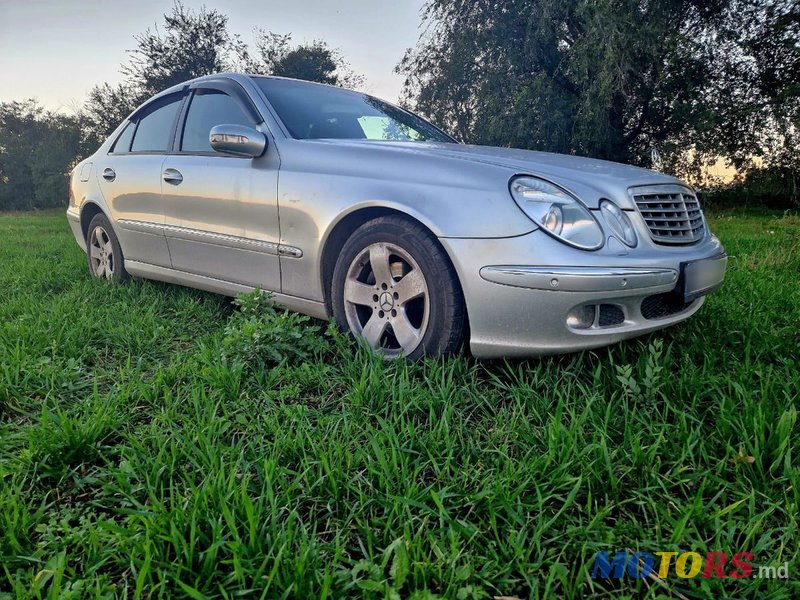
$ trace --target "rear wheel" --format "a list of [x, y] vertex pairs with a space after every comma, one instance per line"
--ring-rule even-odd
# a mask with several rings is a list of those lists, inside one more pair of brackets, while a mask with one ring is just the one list
[[344, 245], [334, 271], [331, 294], [334, 315], [338, 323], [366, 342], [372, 349], [390, 359], [404, 357], [414, 360], [424, 355], [439, 355], [454, 353], [461, 344], [466, 323], [466, 316], [461, 288], [447, 256], [434, 237], [418, 225], [402, 217], [388, 216], [369, 221], [357, 229]]
[[124, 267], [124, 259], [121, 247], [107, 217], [102, 214], [97, 214], [91, 221], [88, 229], [87, 240], [87, 255], [90, 273], [94, 277], [119, 282], [128, 279], [128, 274]]

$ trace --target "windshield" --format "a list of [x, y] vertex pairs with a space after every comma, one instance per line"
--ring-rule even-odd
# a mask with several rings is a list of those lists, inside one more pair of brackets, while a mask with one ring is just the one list
[[297, 139], [318, 139], [325, 138], [405, 141], [429, 141], [454, 143], [455, 141], [430, 123], [406, 111], [375, 98], [344, 89], [293, 80], [253, 77], [292, 136]]

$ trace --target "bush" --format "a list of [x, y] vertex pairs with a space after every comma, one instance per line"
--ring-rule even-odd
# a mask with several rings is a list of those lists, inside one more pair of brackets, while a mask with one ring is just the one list
[[784, 210], [800, 208], [800, 191], [797, 186], [800, 181], [800, 171], [787, 167], [772, 167], [753, 170], [748, 173], [745, 179], [742, 183], [710, 189], [702, 193], [702, 200], [705, 207], [716, 209], [721, 209], [748, 206], [756, 206], [780, 210]]
[[84, 152], [79, 118], [46, 111], [33, 100], [22, 102], [0, 103], [0, 210], [26, 210], [66, 206], [68, 201], [68, 174]]
[[222, 344], [223, 355], [226, 360], [239, 363], [248, 368], [256, 369], [287, 363], [299, 362], [310, 358], [329, 347], [324, 328], [311, 322], [311, 317], [275, 308], [270, 294], [258, 290], [239, 297], [233, 302], [240, 308], [231, 317], [228, 325], [225, 329]]

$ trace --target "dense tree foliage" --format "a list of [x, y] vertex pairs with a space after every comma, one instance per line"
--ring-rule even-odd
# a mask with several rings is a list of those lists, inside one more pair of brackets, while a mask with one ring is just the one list
[[136, 36], [137, 48], [130, 51], [131, 61], [121, 69], [131, 83], [138, 86], [147, 94], [152, 94], [178, 83], [212, 73], [241, 70], [245, 66], [248, 54], [246, 44], [236, 35], [228, 31], [228, 17], [217, 11], [201, 7], [197, 13], [177, 3], [170, 14], [164, 15], [164, 33], [154, 30], [148, 30], [143, 34]]
[[294, 46], [291, 45], [291, 35], [282, 35], [259, 30], [256, 45], [256, 57], [251, 59], [249, 71], [255, 73], [266, 74], [318, 82], [346, 87], [357, 87], [363, 83], [363, 77], [354, 73], [339, 51], [332, 49], [323, 41], [316, 40], [311, 43]]
[[33, 100], [18, 102], [0, 103], [0, 210], [26, 210], [66, 204], [68, 196], [66, 176], [83, 150], [80, 118], [47, 111]]
[[424, 13], [429, 27], [417, 47], [407, 53], [397, 69], [406, 76], [405, 100], [466, 141], [579, 154], [650, 165], [653, 147], [659, 151], [669, 169], [687, 172], [720, 155], [739, 167], [756, 157], [772, 156], [775, 144], [792, 147], [798, 120], [798, 2], [794, 0], [429, 0]]

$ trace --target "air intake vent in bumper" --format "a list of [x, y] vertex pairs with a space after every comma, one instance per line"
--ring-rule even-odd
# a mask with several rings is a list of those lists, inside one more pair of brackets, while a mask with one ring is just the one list
[[649, 320], [654, 320], [668, 317], [688, 309], [694, 302], [685, 303], [682, 299], [672, 292], [669, 292], [647, 297], [642, 300], [640, 309], [643, 317]]
[[599, 310], [597, 318], [599, 327], [617, 326], [623, 323], [625, 318], [623, 310], [619, 306], [610, 304], [600, 304], [598, 310]]

